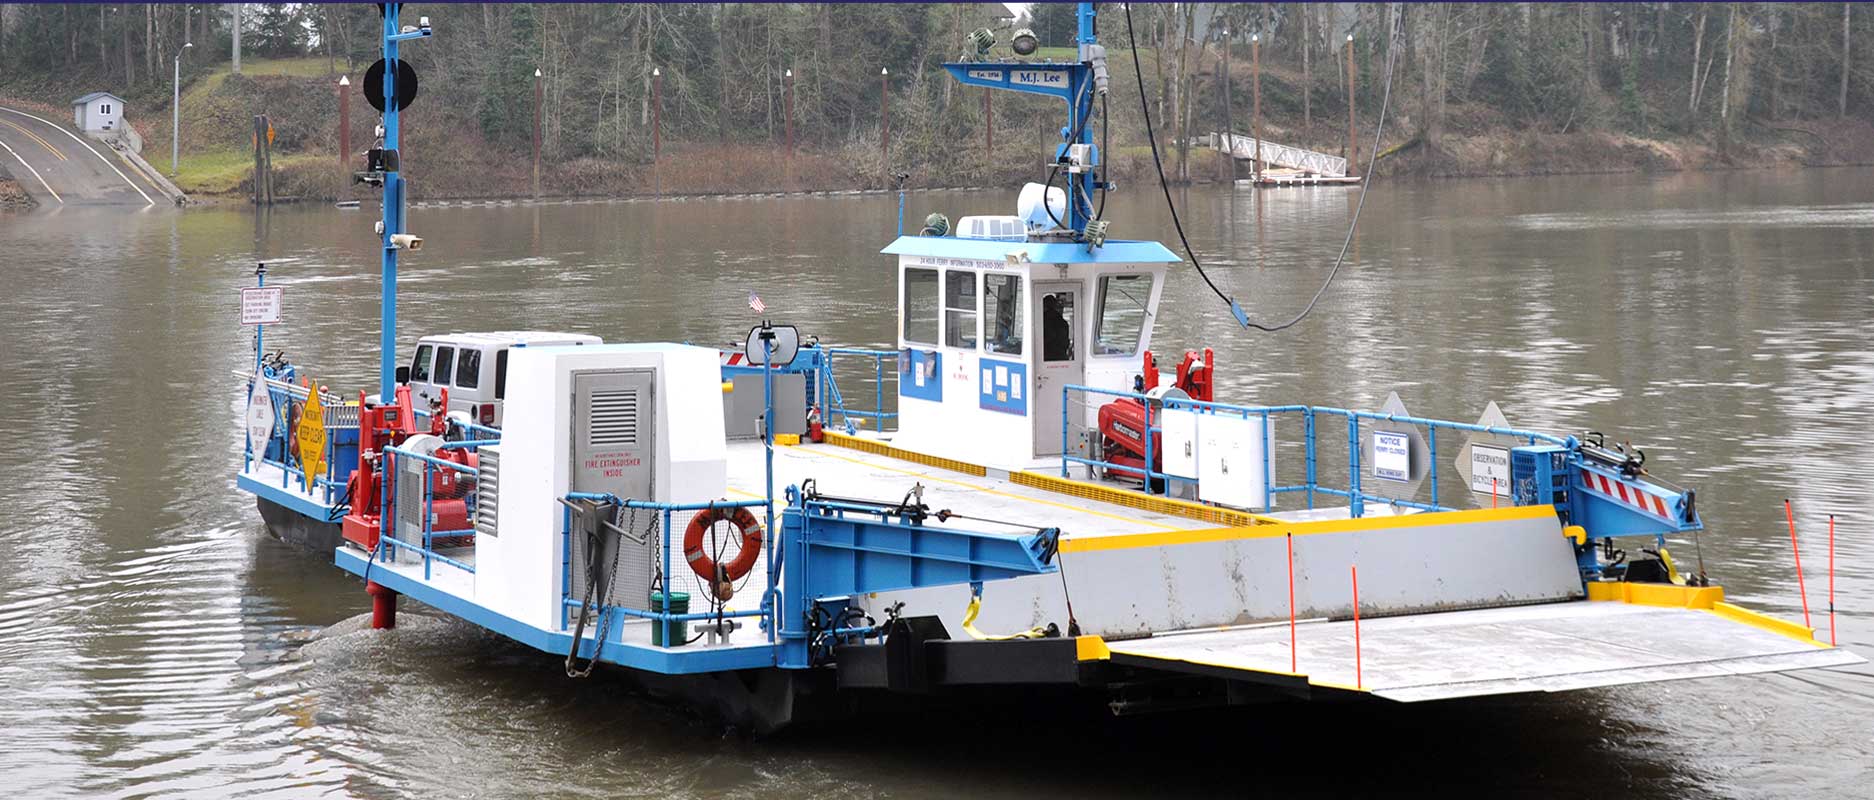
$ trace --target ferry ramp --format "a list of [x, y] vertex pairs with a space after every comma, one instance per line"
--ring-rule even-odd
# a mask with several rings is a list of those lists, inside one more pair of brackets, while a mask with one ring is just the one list
[[108, 145], [90, 140], [38, 114], [0, 106], [0, 156], [19, 185], [45, 207], [54, 208], [71, 205], [124, 205], [138, 207], [152, 207], [163, 193], [117, 155]]

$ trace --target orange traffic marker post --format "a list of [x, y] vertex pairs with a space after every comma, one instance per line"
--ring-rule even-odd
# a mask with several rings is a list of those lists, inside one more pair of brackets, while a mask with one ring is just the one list
[[1830, 636], [1830, 646], [1836, 646], [1835, 600], [1834, 580], [1835, 570], [1835, 515], [1829, 514], [1828, 541], [1828, 605]]
[[1294, 594], [1293, 554], [1293, 535], [1291, 531], [1287, 536], [1288, 590], [1290, 617], [1291, 649], [1291, 673], [1298, 673], [1298, 661], [1296, 647], [1296, 616]]
[[1356, 654], [1356, 689], [1363, 689], [1363, 676], [1360, 631], [1360, 608], [1358, 590], [1357, 565], [1350, 565], [1353, 600], [1353, 624]]
[[1786, 497], [1785, 502], [1786, 512], [1792, 545], [1794, 560], [1802, 606], [1804, 614], [1804, 627], [1811, 627], [1809, 607], [1808, 607], [1795, 525], [1793, 519], [1793, 511], [1790, 501]]

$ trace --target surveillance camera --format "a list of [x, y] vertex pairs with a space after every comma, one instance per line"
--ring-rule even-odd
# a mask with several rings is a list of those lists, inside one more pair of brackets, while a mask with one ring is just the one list
[[424, 239], [410, 234], [393, 234], [390, 238], [391, 247], [397, 249], [418, 250], [422, 249]]

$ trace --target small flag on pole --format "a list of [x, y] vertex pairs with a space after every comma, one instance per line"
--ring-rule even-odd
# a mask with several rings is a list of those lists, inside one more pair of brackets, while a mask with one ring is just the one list
[[767, 306], [756, 293], [751, 292], [748, 297], [748, 306], [757, 313], [765, 313]]

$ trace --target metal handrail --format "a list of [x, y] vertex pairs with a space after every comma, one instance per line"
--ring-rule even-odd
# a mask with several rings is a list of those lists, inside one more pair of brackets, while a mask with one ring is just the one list
[[[885, 412], [883, 407], [885, 378], [884, 365], [888, 359], [895, 362], [899, 355], [898, 351], [878, 350], [859, 348], [828, 347], [823, 349], [827, 356], [821, 364], [821, 381], [826, 386], [830, 401], [826, 422], [832, 423], [831, 415], [837, 413], [849, 433], [853, 432], [852, 418], [872, 419], [877, 429], [883, 432], [885, 421], [897, 419], [897, 412]], [[863, 356], [873, 359], [874, 372], [875, 404], [871, 411], [846, 409], [844, 399], [839, 389], [834, 372], [834, 355]]]
[[[1190, 481], [1194, 476], [1173, 475], [1154, 469], [1154, 436], [1164, 429], [1151, 423], [1154, 417], [1166, 410], [1187, 410], [1199, 413], [1230, 413], [1247, 418], [1258, 415], [1263, 421], [1264, 488], [1272, 506], [1274, 494], [1304, 492], [1308, 509], [1314, 508], [1315, 494], [1349, 498], [1351, 516], [1362, 517], [1366, 501], [1429, 511], [1452, 510], [1438, 503], [1437, 430], [1448, 430], [1483, 433], [1527, 439], [1530, 444], [1547, 443], [1560, 446], [1573, 446], [1574, 438], [1512, 428], [1479, 425], [1395, 414], [1306, 405], [1252, 406], [1182, 398], [1151, 398], [1141, 393], [1070, 384], [1062, 387], [1062, 477], [1068, 477], [1070, 463], [1139, 476], [1145, 494], [1154, 494], [1153, 480]], [[1429, 431], [1427, 476], [1433, 503], [1391, 498], [1361, 491], [1361, 420], [1422, 426]], [[1071, 393], [1077, 391], [1083, 394], [1136, 399], [1146, 406], [1143, 468], [1073, 455], [1068, 445], [1071, 427]], [[1279, 485], [1274, 482], [1273, 450], [1276, 443], [1266, 428], [1273, 415], [1296, 414], [1303, 419], [1306, 474], [1303, 484]], [[1345, 489], [1320, 485], [1317, 470], [1317, 420], [1321, 416], [1338, 416], [1348, 420], [1349, 484]]]

